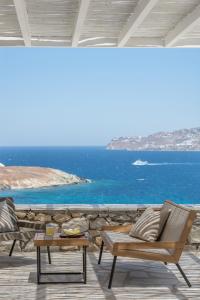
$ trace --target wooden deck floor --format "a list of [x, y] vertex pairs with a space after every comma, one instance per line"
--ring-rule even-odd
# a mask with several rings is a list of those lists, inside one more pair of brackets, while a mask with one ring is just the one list
[[[192, 288], [188, 288], [175, 266], [171, 264], [167, 266], [161, 263], [121, 258], [117, 259], [116, 272], [114, 277], [112, 290], [107, 290], [108, 279], [112, 262], [112, 258], [109, 253], [104, 253], [101, 266], [97, 265], [97, 261], [98, 253], [88, 253], [88, 281], [87, 285], [81, 284], [58, 284], [36, 285], [36, 255], [33, 253], [14, 253], [13, 257], [9, 257], [4, 253], [0, 253], [0, 300], [25, 299], [23, 300], [74, 299], [107, 299], [111, 300], [146, 299], [162, 299], [160, 300], [169, 299], [171, 300], [176, 299], [182, 300], [191, 299], [200, 299], [200, 253], [190, 252], [184, 253], [180, 263], [192, 284]], [[63, 271], [70, 270], [80, 270], [81, 264], [81, 254], [78, 252], [58, 252], [52, 253], [53, 265], [45, 267], [47, 257], [45, 253], [42, 253], [43, 266], [48, 269], [58, 269]]]

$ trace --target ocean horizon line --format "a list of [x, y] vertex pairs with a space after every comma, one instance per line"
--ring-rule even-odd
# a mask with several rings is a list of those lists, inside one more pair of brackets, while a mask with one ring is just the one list
[[106, 148], [106, 145], [0, 145], [0, 148], [76, 148], [74, 147], [79, 148], [83, 148], [94, 147], [99, 148], [97, 147], [102, 148]]
[[48, 149], [52, 148], [57, 149], [65, 149], [63, 148], [70, 149], [88, 149], [86, 148], [101, 149], [107, 150], [110, 152], [119, 152], [146, 153], [191, 153], [199, 153], [200, 151], [200, 150], [137, 150], [117, 149], [108, 149], [107, 146], [108, 145], [29, 145], [25, 145], [19, 146], [21, 145], [13, 146], [15, 145], [9, 146], [1, 146], [0, 144], [0, 149], [44, 149]]

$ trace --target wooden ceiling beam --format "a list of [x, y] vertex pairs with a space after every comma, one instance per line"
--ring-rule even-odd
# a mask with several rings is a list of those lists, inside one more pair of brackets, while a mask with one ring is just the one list
[[171, 47], [175, 45], [182, 36], [186, 33], [191, 31], [195, 26], [195, 25], [200, 24], [200, 5], [198, 5], [193, 11], [180, 20], [180, 22], [166, 35], [165, 40], [165, 46], [167, 47]]
[[135, 32], [145, 19], [156, 4], [157, 4], [158, 0], [139, 0], [138, 4], [137, 4], [135, 9], [131, 16], [129, 18], [120, 35], [118, 42], [118, 47], [124, 47], [134, 32]]
[[24, 0], [13, 0], [14, 2], [15, 7], [18, 20], [21, 31], [25, 46], [27, 47], [31, 47], [31, 33], [28, 19], [28, 15], [25, 2]]
[[81, 0], [79, 10], [76, 21], [75, 26], [74, 32], [72, 38], [72, 47], [77, 47], [78, 45], [79, 40], [81, 33], [82, 27], [86, 18], [89, 6], [91, 0]]

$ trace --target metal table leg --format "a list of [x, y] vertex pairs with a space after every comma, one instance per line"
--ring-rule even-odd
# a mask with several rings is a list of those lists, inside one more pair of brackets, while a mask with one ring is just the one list
[[[83, 246], [83, 263], [82, 272], [42, 272], [41, 269], [41, 255], [40, 248], [41, 247], [37, 246], [37, 283], [40, 284], [45, 284], [68, 283], [82, 283], [86, 284], [87, 280], [87, 246]], [[44, 275], [62, 275], [60, 274], [67, 275], [81, 275], [83, 276], [81, 281], [61, 281], [57, 282], [45, 281], [41, 281], [41, 276]]]
[[87, 247], [85, 246], [83, 246], [83, 276], [84, 284], [88, 283], [87, 282]]
[[51, 247], [47, 246], [48, 260], [49, 264], [51, 264], [51, 259], [50, 248]]
[[41, 270], [41, 258], [40, 251], [40, 247], [37, 246], [37, 283], [40, 284], [40, 280]]

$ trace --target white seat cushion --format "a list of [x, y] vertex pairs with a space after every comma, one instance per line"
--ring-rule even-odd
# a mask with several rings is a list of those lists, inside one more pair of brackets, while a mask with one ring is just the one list
[[113, 244], [119, 242], [117, 243], [123, 242], [121, 243], [128, 242], [126, 243], [130, 242], [133, 242], [138, 243], [143, 242], [142, 240], [135, 238], [131, 237], [129, 234], [116, 232], [108, 231], [106, 231], [106, 234], [109, 239]]
[[[112, 244], [117, 243], [121, 243], [119, 242], [126, 243], [131, 243], [129, 242], [136, 243], [142, 243], [145, 241], [140, 239], [132, 237], [129, 234], [123, 233], [114, 232], [110, 231], [106, 231], [106, 235], [109, 239]], [[135, 253], [139, 252], [143, 252], [151, 254], [152, 253], [157, 254], [170, 255], [170, 253], [165, 249], [144, 248], [143, 248], [139, 249], [131, 250], [133, 255], [134, 251]]]

